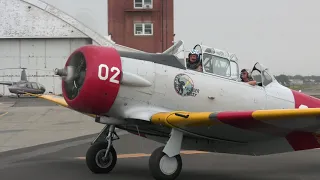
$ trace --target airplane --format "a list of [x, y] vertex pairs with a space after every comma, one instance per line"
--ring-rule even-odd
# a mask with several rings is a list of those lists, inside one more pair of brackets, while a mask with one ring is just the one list
[[27, 68], [3, 68], [6, 69], [22, 69], [21, 74], [20, 81], [16, 82], [8, 81], [0, 81], [0, 84], [4, 85], [8, 85], [8, 89], [10, 93], [16, 94], [18, 98], [19, 98], [21, 94], [27, 93], [38, 94], [44, 94], [46, 90], [44, 86], [44, 85], [41, 84], [37, 82], [31, 82], [27, 80], [27, 77], [25, 69]]
[[175, 180], [182, 171], [182, 159], [180, 155], [180, 149], [257, 156], [320, 148], [320, 136], [318, 132], [320, 128], [320, 100], [297, 91], [290, 89], [279, 84], [269, 69], [258, 62], [254, 64], [251, 74], [258, 83], [254, 86], [240, 81], [238, 60], [235, 54], [207, 46], [198, 44], [193, 47], [201, 52], [202, 64], [205, 70], [201, 72], [188, 69], [186, 65], [186, 58], [178, 52], [178, 45], [183, 49], [184, 43], [178, 42], [162, 54], [119, 51], [112, 47], [107, 47], [92, 45], [83, 46], [74, 51], [67, 60], [64, 68], [55, 70], [55, 74], [62, 78], [62, 87], [63, 97], [52, 95], [33, 95], [47, 100], [92, 117], [96, 123], [106, 124], [99, 134], [92, 142], [86, 154], [86, 165], [94, 173], [111, 173], [117, 162], [117, 154], [112, 142], [120, 138], [114, 128], [122, 129], [138, 136], [156, 141], [165, 144], [153, 151], [149, 159], [149, 169], [153, 178], [157, 180]]

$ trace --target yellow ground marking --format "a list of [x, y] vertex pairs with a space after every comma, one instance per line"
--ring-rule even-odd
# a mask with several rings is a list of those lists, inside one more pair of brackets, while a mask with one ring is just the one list
[[4, 112], [6, 113], [0, 114], [0, 118], [1, 117], [5, 115], [9, 113], [8, 112]]
[[[121, 159], [128, 158], [133, 158], [144, 157], [148, 157], [152, 155], [150, 154], [140, 153], [137, 153], [133, 154], [119, 154], [118, 153], [117, 158]], [[200, 151], [182, 151], [179, 153], [188, 155], [191, 154], [206, 154], [210, 152]], [[87, 158], [83, 157], [76, 157], [75, 159], [85, 160]]]

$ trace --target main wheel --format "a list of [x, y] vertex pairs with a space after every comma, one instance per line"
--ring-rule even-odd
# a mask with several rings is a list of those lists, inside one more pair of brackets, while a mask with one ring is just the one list
[[94, 143], [88, 150], [86, 154], [86, 163], [89, 169], [94, 173], [109, 173], [115, 167], [117, 160], [117, 155], [115, 150], [112, 145], [106, 158], [104, 158], [104, 157], [108, 144], [107, 142], [96, 142], [98, 143]]
[[149, 160], [149, 169], [153, 177], [157, 180], [172, 180], [176, 179], [179, 175], [182, 169], [182, 160], [180, 155], [176, 155], [176, 156], [169, 158], [166, 154], [162, 152], [164, 148], [165, 147], [158, 147], [152, 154]]

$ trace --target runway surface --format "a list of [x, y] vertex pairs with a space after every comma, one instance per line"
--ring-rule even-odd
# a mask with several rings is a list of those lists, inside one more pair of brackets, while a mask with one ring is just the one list
[[26, 96], [22, 96], [19, 98], [18, 98], [15, 96], [10, 96], [12, 97], [5, 96], [0, 98], [0, 103], [3, 104], [10, 104], [11, 102], [12, 106], [10, 107], [44, 107], [53, 106], [57, 106], [57, 105], [51, 102], [47, 101], [34, 97]]
[[[109, 174], [93, 174], [87, 169], [84, 158], [87, 149], [94, 136], [88, 136], [80, 137], [75, 139], [58, 142], [31, 148], [27, 148], [5, 152], [0, 154], [0, 173], [1, 179], [7, 180], [20, 179], [41, 179], [54, 180], [58, 179], [63, 180], [98, 180], [102, 179], [123, 180], [150, 180], [152, 178], [148, 170], [148, 156], [141, 157], [141, 153], [148, 154], [162, 145], [134, 135], [126, 134], [119, 136], [122, 138], [114, 143], [118, 154], [118, 161], [114, 170]], [[205, 154], [182, 154], [183, 169], [178, 179], [183, 180], [203, 179], [204, 180], [262, 180], [276, 180], [302, 180], [319, 179], [320, 173], [319, 169], [320, 163], [320, 159], [318, 158], [319, 150], [308, 151], [274, 155], [270, 156], [256, 157], [211, 153]]]
[[95, 123], [93, 118], [57, 105], [51, 102], [46, 101], [42, 99], [31, 97], [23, 97], [19, 98], [13, 97], [0, 97], [0, 152], [42, 144], [81, 136], [90, 134], [97, 133], [105, 126], [101, 124]]

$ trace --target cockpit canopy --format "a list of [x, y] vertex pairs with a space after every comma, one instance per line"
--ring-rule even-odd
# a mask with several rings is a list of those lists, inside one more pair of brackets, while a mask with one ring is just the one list
[[[228, 53], [228, 52], [207, 46], [198, 44], [193, 48], [200, 52], [200, 59], [202, 63], [204, 73], [211, 74], [230, 79], [237, 80], [239, 79], [239, 73], [238, 60], [235, 54]], [[169, 50], [173, 53], [173, 49], [175, 50], [174, 55], [178, 57], [182, 64], [186, 65], [186, 58], [188, 57], [189, 51], [184, 52], [184, 50], [180, 48], [182, 47], [183, 49], [183, 43], [184, 42], [180, 41], [179, 42]]]
[[238, 60], [235, 54], [232, 54], [228, 53], [228, 52], [202, 45], [196, 45], [196, 47], [194, 48], [200, 49], [202, 53], [202, 62], [204, 70], [204, 72], [221, 76], [233, 79], [238, 79], [239, 75]]
[[[215, 75], [217, 76], [235, 80], [240, 80], [240, 76], [238, 63], [238, 59], [235, 54], [234, 54], [218, 49], [203, 45], [198, 44], [193, 48], [200, 52], [200, 58], [202, 62], [204, 73]], [[262, 65], [263, 64], [256, 63], [250, 73], [253, 79], [257, 81], [260, 86], [266, 86], [273, 82], [277, 81], [271, 73], [268, 68]], [[174, 45], [163, 53], [168, 54], [172, 54], [176, 56], [182, 64], [186, 67], [186, 60], [190, 51], [184, 51], [184, 43], [180, 40]]]
[[259, 86], [263, 86], [265, 87], [269, 85], [270, 83], [275, 82], [277, 81], [274, 76], [269, 70], [268, 68], [257, 62], [254, 66], [250, 73], [252, 78], [256, 81]]

